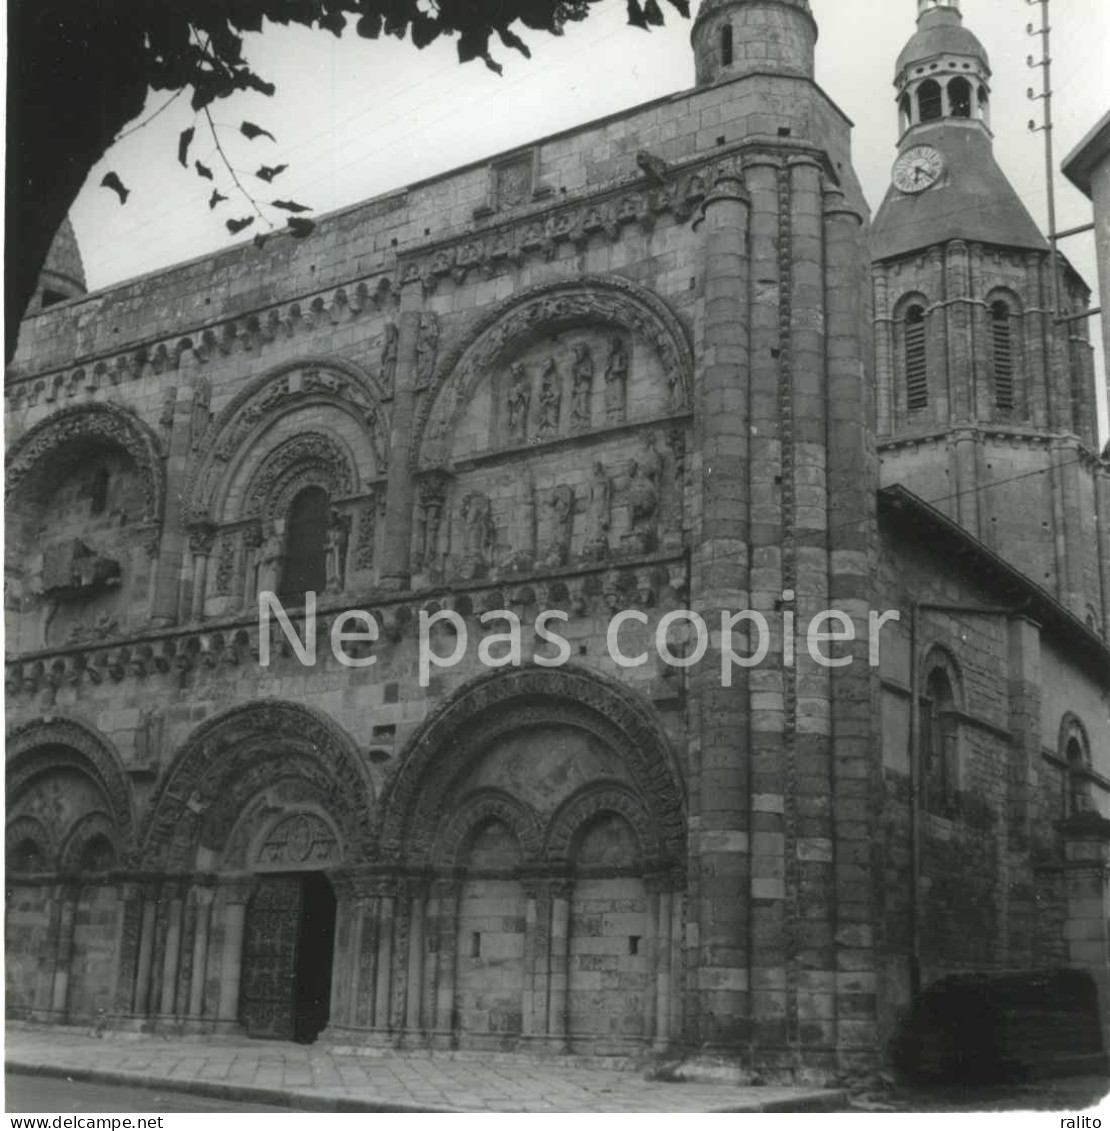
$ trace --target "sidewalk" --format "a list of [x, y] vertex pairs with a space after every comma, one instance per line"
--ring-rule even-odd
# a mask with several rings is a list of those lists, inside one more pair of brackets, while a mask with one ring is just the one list
[[305, 1110], [359, 1112], [453, 1111], [558, 1112], [786, 1112], [844, 1109], [844, 1092], [797, 1087], [738, 1087], [726, 1084], [656, 1082], [632, 1072], [468, 1054], [370, 1053], [360, 1056], [333, 1053], [325, 1047], [253, 1040], [168, 1038], [155, 1035], [106, 1034], [99, 1038], [86, 1030], [9, 1024], [5, 1052], [7, 1071], [67, 1077], [110, 1084], [179, 1090], [227, 1100], [249, 1100]]

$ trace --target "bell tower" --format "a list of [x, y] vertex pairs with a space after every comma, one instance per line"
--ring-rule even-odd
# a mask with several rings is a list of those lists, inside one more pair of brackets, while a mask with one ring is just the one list
[[995, 158], [990, 122], [991, 66], [984, 44], [965, 26], [957, 0], [918, 0], [917, 28], [894, 65], [899, 145], [887, 194], [872, 227], [879, 441], [883, 485], [900, 483], [944, 511], [1101, 632], [1110, 634], [1110, 611], [1098, 580], [1110, 557], [1106, 532], [1097, 530], [1090, 505], [1097, 465], [1096, 387], [1087, 319], [1070, 317], [1090, 307], [1090, 289], [1062, 259], [1060, 270], [1064, 309], [1055, 313], [1048, 243]]
[[814, 54], [818, 31], [808, 0], [703, 0], [692, 33], [698, 87], [754, 73], [786, 73], [814, 78]]

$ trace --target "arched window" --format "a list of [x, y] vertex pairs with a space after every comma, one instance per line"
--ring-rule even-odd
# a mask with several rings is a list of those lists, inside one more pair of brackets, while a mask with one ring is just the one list
[[37, 842], [30, 837], [26, 837], [19, 842], [14, 851], [10, 854], [8, 865], [12, 873], [19, 874], [27, 874], [41, 872], [46, 870], [46, 864], [45, 855]]
[[954, 118], [967, 119], [972, 119], [972, 86], [965, 78], [959, 77], [948, 82], [948, 92], [951, 114]]
[[734, 60], [733, 31], [731, 24], [725, 24], [721, 29], [721, 61], [723, 66], [728, 66], [732, 64]]
[[96, 835], [89, 840], [82, 850], [79, 863], [79, 870], [84, 873], [92, 873], [108, 871], [114, 867], [116, 862], [115, 850], [106, 836]]
[[943, 115], [943, 103], [941, 87], [935, 80], [929, 79], [922, 83], [918, 91], [919, 121], [923, 123], [939, 120]]
[[1014, 406], [1014, 357], [1011, 312], [1009, 307], [1004, 301], [995, 301], [991, 307], [991, 339], [996, 405], [1001, 410], [1012, 410]]
[[322, 487], [305, 487], [293, 500], [288, 514], [281, 596], [283, 600], [302, 600], [307, 592], [323, 593], [326, 585], [326, 541], [330, 515], [329, 496]]
[[95, 516], [103, 515], [107, 506], [110, 477], [108, 470], [100, 466], [94, 473], [90, 491], [90, 513]]
[[1067, 765], [1067, 817], [1078, 816], [1092, 810], [1088, 779], [1086, 775], [1086, 761], [1081, 743], [1078, 737], [1072, 737], [1067, 743], [1065, 754]]
[[905, 359], [907, 407], [911, 412], [928, 407], [928, 395], [925, 312], [923, 307], [915, 304], [907, 310], [905, 318]]
[[978, 114], [979, 118], [989, 126], [989, 97], [985, 86], [980, 85], [977, 94]]
[[930, 674], [926, 684], [925, 698], [921, 712], [922, 783], [924, 790], [926, 807], [930, 812], [945, 813], [949, 811], [955, 795], [957, 730], [953, 689], [947, 673], [941, 668], [936, 668]]

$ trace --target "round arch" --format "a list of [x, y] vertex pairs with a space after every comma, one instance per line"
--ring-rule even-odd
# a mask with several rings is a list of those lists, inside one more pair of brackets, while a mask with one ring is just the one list
[[524, 860], [530, 864], [539, 860], [542, 849], [542, 832], [537, 815], [527, 804], [500, 790], [487, 789], [478, 791], [463, 799], [437, 840], [434, 856], [437, 864], [452, 869], [459, 866], [467, 844], [477, 828], [489, 821], [499, 821], [511, 830], [520, 847]]
[[140, 522], [156, 523], [162, 520], [165, 491], [163, 448], [155, 433], [130, 410], [111, 404], [86, 404], [62, 409], [39, 422], [13, 444], [7, 456], [5, 497], [9, 499], [56, 479], [60, 460], [64, 465], [83, 459], [91, 444], [123, 450], [134, 463], [142, 488], [144, 510]]
[[437, 367], [431, 387], [421, 402], [415, 422], [412, 460], [419, 469], [435, 466], [443, 462], [442, 440], [471, 397], [477, 383], [513, 345], [536, 333], [560, 330], [589, 320], [616, 326], [645, 338], [654, 348], [669, 382], [684, 406], [693, 402], [693, 354], [686, 331], [668, 305], [651, 291], [619, 276], [588, 276], [565, 282], [545, 284], [523, 290], [487, 314], [465, 341], [445, 356]]
[[382, 795], [380, 847], [384, 858], [409, 864], [429, 858], [451, 787], [467, 769], [477, 764], [493, 743], [517, 731], [545, 725], [569, 726], [584, 731], [616, 754], [628, 770], [633, 785], [651, 819], [660, 864], [673, 866], [685, 860], [686, 806], [683, 783], [669, 744], [651, 709], [637, 694], [608, 678], [582, 668], [569, 666], [556, 670], [531, 667], [485, 675], [463, 687], [429, 717], [412, 740]]
[[111, 847], [114, 864], [119, 862], [121, 855], [117, 829], [106, 814], [94, 812], [86, 815], [74, 825], [61, 848], [59, 855], [61, 868], [66, 872], [77, 872], [81, 870], [82, 860], [87, 849], [96, 839], [101, 839]]
[[33, 720], [9, 730], [6, 740], [6, 777], [7, 805], [12, 806], [36, 779], [54, 770], [73, 769], [90, 778], [104, 797], [114, 834], [113, 840], [121, 856], [130, 849], [133, 830], [131, 795], [119, 756], [105, 737], [86, 725], [69, 719], [56, 718], [48, 720]]
[[962, 711], [965, 704], [962, 673], [951, 651], [943, 644], [935, 643], [927, 647], [923, 655], [920, 683], [922, 691], [927, 687], [930, 677], [938, 671], [943, 672], [951, 689], [955, 708]]
[[[8, 822], [5, 831], [5, 858], [7, 872], [11, 875], [53, 871], [56, 864], [56, 846], [48, 828], [36, 818], [29, 815], [21, 815]], [[27, 852], [29, 845], [31, 850], [30, 857]]]
[[1088, 733], [1086, 728], [1079, 716], [1069, 711], [1062, 718], [1058, 734], [1057, 755], [1065, 759], [1069, 744], [1073, 740], [1077, 740], [1083, 756], [1084, 766], [1089, 767], [1091, 763], [1091, 747]]
[[216, 512], [228, 485], [253, 449], [252, 441], [278, 419], [293, 410], [312, 404], [331, 404], [354, 418], [365, 432], [372, 449], [378, 475], [385, 472], [389, 448], [388, 429], [383, 406], [384, 391], [378, 380], [356, 365], [338, 358], [306, 358], [282, 365], [256, 378], [243, 388], [221, 412], [205, 434], [200, 452], [193, 462], [184, 490], [186, 526], [219, 521]]
[[187, 739], [158, 783], [139, 841], [141, 863], [148, 867], [187, 867], [206, 826], [227, 829], [236, 817], [224, 803], [229, 797], [245, 801], [272, 782], [291, 777], [304, 779], [338, 826], [351, 861], [366, 859], [370, 847], [374, 799], [373, 788], [356, 744], [346, 731], [326, 715], [305, 705], [279, 700], [260, 700], [228, 710], [202, 723]]
[[571, 863], [573, 845], [586, 826], [602, 814], [614, 814], [624, 819], [636, 836], [643, 860], [659, 860], [667, 858], [666, 847], [660, 843], [650, 815], [640, 800], [623, 783], [617, 782], [591, 783], [564, 801], [551, 820], [545, 840], [544, 855], [548, 862], [565, 866]]

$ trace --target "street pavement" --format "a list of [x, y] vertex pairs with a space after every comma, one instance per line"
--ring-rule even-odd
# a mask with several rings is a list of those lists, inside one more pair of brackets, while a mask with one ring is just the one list
[[801, 1087], [740, 1087], [725, 1083], [670, 1082], [646, 1079], [642, 1074], [564, 1060], [550, 1061], [496, 1055], [334, 1051], [325, 1046], [223, 1038], [187, 1039], [148, 1034], [93, 1033], [87, 1030], [14, 1024], [7, 1027], [6, 1060], [8, 1073], [36, 1074], [125, 1087], [129, 1105], [111, 1110], [143, 1112], [149, 1099], [134, 1089], [180, 1090], [221, 1102], [215, 1110], [248, 1110], [222, 1106], [222, 1102], [271, 1104], [303, 1110], [345, 1111], [628, 1112], [735, 1112], [843, 1110], [846, 1098], [843, 1092]]
[[211, 1099], [201, 1096], [159, 1089], [124, 1087], [47, 1077], [8, 1073], [5, 1079], [5, 1111], [9, 1113], [82, 1113], [99, 1112], [151, 1114], [168, 1113], [230, 1113], [234, 1112], [281, 1113], [289, 1110], [280, 1106]]

